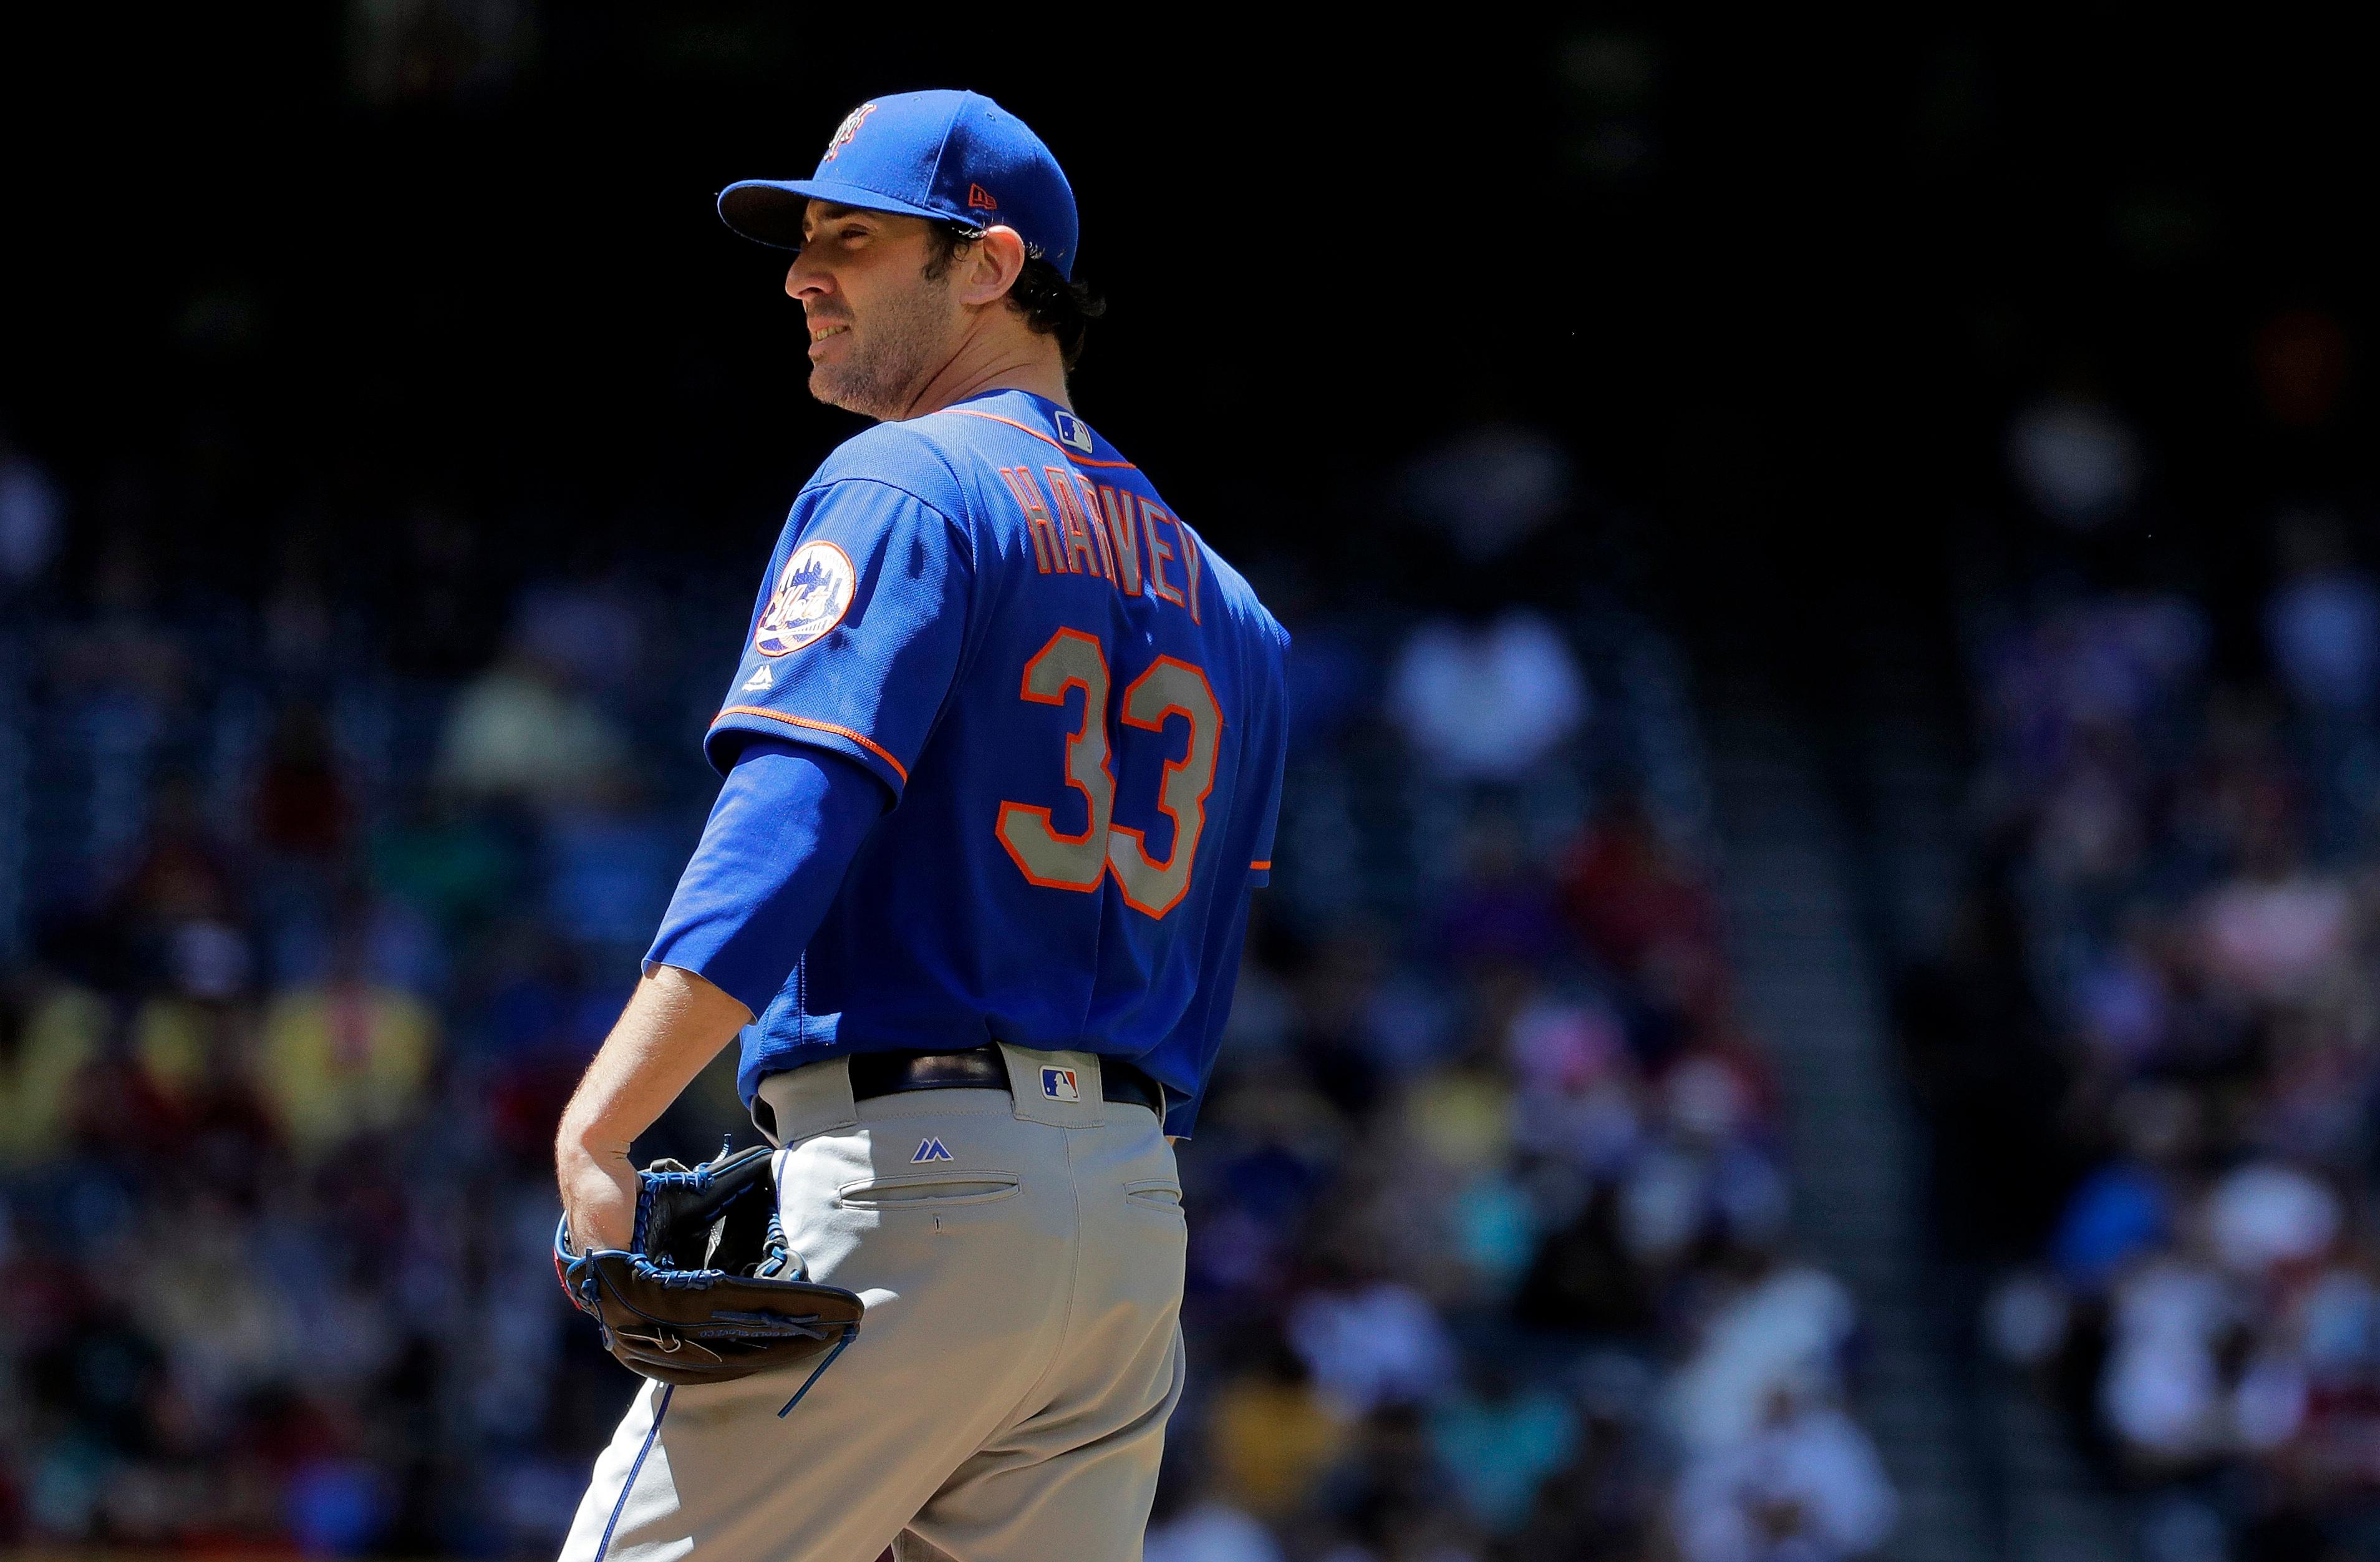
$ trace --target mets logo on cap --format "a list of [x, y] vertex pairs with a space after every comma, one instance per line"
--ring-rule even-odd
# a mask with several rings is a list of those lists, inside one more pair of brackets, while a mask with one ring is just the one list
[[831, 140], [821, 160], [828, 163], [834, 160], [841, 147], [852, 141], [868, 116], [876, 110], [877, 104], [871, 102], [864, 104], [854, 110], [842, 120]]
[[756, 631], [755, 649], [766, 656], [783, 656], [815, 642], [839, 624], [853, 600], [856, 575], [847, 553], [832, 542], [813, 541], [797, 547], [783, 567]]

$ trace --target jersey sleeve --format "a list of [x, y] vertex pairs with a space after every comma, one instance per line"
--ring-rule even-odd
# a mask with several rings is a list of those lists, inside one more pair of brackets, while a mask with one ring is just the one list
[[1269, 885], [1273, 863], [1274, 845], [1281, 802], [1281, 767], [1277, 763], [1271, 768], [1269, 790], [1259, 808], [1257, 828], [1249, 865], [1248, 883], [1256, 887]]
[[724, 775], [743, 744], [758, 734], [827, 750], [859, 762], [898, 799], [950, 689], [965, 641], [974, 575], [966, 532], [940, 510], [898, 485], [856, 477], [820, 484], [799, 496], [761, 584], [734, 683], [705, 739], [706, 755]]
[[[1287, 716], [1285, 694], [1280, 694], [1268, 722], [1258, 726], [1251, 755], [1257, 787], [1252, 793], [1257, 799], [1248, 882], [1257, 887], [1269, 885], [1284, 778], [1287, 744]], [[1274, 630], [1284, 658], [1288, 644], [1287, 632]], [[1271, 683], [1276, 691], [1285, 689], [1285, 677], [1277, 672]]]
[[646, 960], [646, 972], [664, 963], [700, 975], [759, 1016], [783, 988], [887, 800], [882, 790], [856, 763], [770, 737], [755, 736], [746, 744], [722, 787], [699, 844], [685, 870]]

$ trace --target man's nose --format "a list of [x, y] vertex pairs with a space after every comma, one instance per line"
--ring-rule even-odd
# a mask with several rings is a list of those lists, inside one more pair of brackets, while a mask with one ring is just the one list
[[826, 289], [825, 277], [820, 271], [805, 266], [805, 255], [797, 254], [789, 266], [785, 279], [784, 289], [788, 297], [799, 300], [823, 293]]

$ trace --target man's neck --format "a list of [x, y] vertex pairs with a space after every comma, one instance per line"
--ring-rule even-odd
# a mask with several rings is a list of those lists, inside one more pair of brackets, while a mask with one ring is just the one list
[[1002, 390], [1021, 390], [1071, 409], [1062, 357], [1054, 339], [1004, 320], [998, 330], [970, 332], [949, 360], [921, 384], [905, 409], [890, 421], [906, 421], [932, 413], [974, 397]]

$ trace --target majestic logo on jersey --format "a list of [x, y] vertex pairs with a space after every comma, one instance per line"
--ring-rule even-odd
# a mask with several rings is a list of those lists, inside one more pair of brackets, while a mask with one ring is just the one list
[[1088, 427], [1068, 411], [1058, 409], [1051, 415], [1060, 438], [1064, 444], [1087, 455], [1093, 452], [1094, 446], [1091, 433]]
[[757, 691], [769, 689], [773, 687], [773, 676], [769, 666], [764, 664], [757, 667], [752, 675], [740, 688], [745, 691]]
[[951, 1161], [955, 1159], [938, 1137], [931, 1137], [921, 1141], [912, 1159], [912, 1164], [917, 1164], [936, 1161]]
[[1041, 1070], [1042, 1090], [1046, 1098], [1066, 1102], [1078, 1102], [1081, 1098], [1077, 1069], [1050, 1067]]
[[868, 116], [874, 112], [877, 105], [872, 103], [861, 104], [844, 118], [832, 136], [821, 162], [831, 162], [835, 159], [841, 147], [852, 141]]
[[799, 545], [784, 566], [756, 633], [755, 647], [763, 656], [782, 656], [808, 646], [824, 636], [839, 623], [852, 602], [856, 575], [848, 555], [832, 542], [815, 541]]

